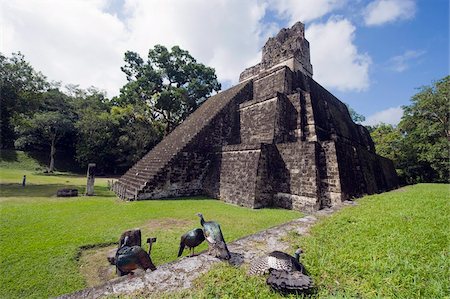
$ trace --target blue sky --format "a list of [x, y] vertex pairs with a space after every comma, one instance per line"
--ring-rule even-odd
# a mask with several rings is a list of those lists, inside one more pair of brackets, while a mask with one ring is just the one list
[[51, 80], [60, 81], [64, 84], [79, 84], [83, 89], [92, 85], [105, 90], [109, 96], [117, 95], [121, 86], [125, 83], [125, 77], [119, 68], [123, 63], [123, 53], [127, 50], [136, 51], [145, 57], [148, 50], [156, 44], [162, 44], [168, 46], [179, 45], [188, 51], [201, 62], [214, 67], [225, 88], [237, 83], [240, 71], [259, 62], [261, 49], [268, 37], [275, 35], [281, 29], [302, 20], [306, 26], [306, 37], [311, 43], [311, 59], [314, 70], [313, 78], [358, 112], [366, 116], [368, 125], [383, 122], [396, 124], [402, 115], [400, 106], [409, 104], [409, 100], [420, 86], [427, 85], [449, 74], [449, 0], [188, 0], [72, 0], [58, 1], [0, 0], [0, 50], [5, 56], [20, 50], [36, 69], [41, 71]]
[[[447, 0], [424, 0], [416, 2], [417, 8], [414, 17], [410, 19], [375, 27], [368, 27], [358, 23], [356, 34], [355, 43], [360, 50], [370, 53], [373, 64], [370, 71], [371, 86], [365, 91], [361, 92], [340, 92], [332, 89], [334, 94], [351, 105], [355, 110], [367, 116], [373, 114], [373, 112], [408, 104], [411, 97], [418, 92], [418, 88], [449, 75], [449, 5]], [[399, 65], [399, 61], [392, 58], [401, 56], [405, 58], [403, 66]], [[408, 51], [414, 51], [415, 55], [408, 55]]]

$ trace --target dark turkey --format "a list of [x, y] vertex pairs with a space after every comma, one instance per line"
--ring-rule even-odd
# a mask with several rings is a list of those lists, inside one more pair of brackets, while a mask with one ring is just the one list
[[153, 272], [156, 268], [152, 261], [150, 256], [151, 252], [152, 243], [156, 242], [156, 238], [148, 238], [147, 241], [149, 244], [149, 250], [148, 254], [142, 247], [136, 245], [132, 246], [129, 246], [129, 237], [125, 236], [122, 246], [118, 249], [115, 257], [116, 263], [116, 269], [119, 276], [121, 276], [132, 273], [136, 269], [140, 268], [144, 270], [151, 269]]
[[288, 294], [292, 293], [294, 294], [307, 293], [311, 293], [314, 288], [313, 280], [307, 275], [298, 271], [294, 271], [292, 272], [284, 270], [275, 270], [271, 269], [268, 277], [266, 283], [275, 290], [283, 293]]
[[308, 293], [312, 292], [314, 285], [305, 268], [300, 262], [300, 254], [303, 252], [300, 248], [295, 251], [294, 257], [286, 253], [278, 251], [274, 251], [269, 254], [268, 255], [258, 259], [250, 265], [249, 274], [252, 275], [258, 274], [260, 275], [270, 273], [266, 281], [272, 288], [283, 293]]
[[262, 257], [251, 263], [250, 268], [248, 273], [251, 275], [260, 275], [269, 273], [269, 269], [281, 270], [285, 270], [289, 272], [298, 271], [302, 273], [307, 274], [305, 269], [303, 265], [299, 261], [301, 252], [303, 250], [299, 249], [295, 252], [294, 257], [286, 253], [278, 251], [274, 251], [270, 253], [266, 256]]
[[125, 238], [128, 237], [128, 238], [127, 242], [128, 246], [133, 246], [138, 245], [136, 246], [141, 246], [141, 231], [139, 228], [135, 228], [137, 229], [128, 230], [122, 233], [121, 238], [120, 236], [118, 248], [122, 247], [124, 243]]
[[225, 241], [219, 224], [213, 221], [205, 221], [202, 214], [200, 213], [196, 214], [200, 217], [200, 222], [203, 228], [204, 235], [209, 245], [210, 251], [218, 258], [227, 260], [231, 258], [231, 256]]
[[194, 254], [194, 248], [200, 245], [205, 239], [205, 237], [202, 229], [201, 228], [197, 228], [190, 231], [186, 233], [181, 236], [180, 245], [178, 255], [179, 258], [181, 256], [185, 247], [188, 247], [193, 252], [190, 254], [191, 258]]

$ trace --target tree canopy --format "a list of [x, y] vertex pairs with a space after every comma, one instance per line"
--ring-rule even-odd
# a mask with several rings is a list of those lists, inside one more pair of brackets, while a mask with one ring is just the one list
[[55, 151], [63, 151], [70, 160], [82, 167], [86, 167], [88, 163], [96, 163], [100, 171], [116, 172], [125, 170], [131, 166], [160, 141], [163, 135], [168, 133], [191, 113], [212, 93], [221, 90], [214, 69], [197, 62], [187, 51], [175, 46], [171, 50], [159, 45], [150, 50], [146, 62], [134, 52], [129, 51], [125, 53], [125, 64], [122, 68], [128, 81], [122, 88], [119, 96], [111, 100], [107, 98], [105, 93], [94, 87], [83, 89], [73, 84], [62, 87], [60, 83], [48, 82], [45, 76], [34, 70], [21, 53], [13, 53], [10, 58], [0, 54], [1, 148], [14, 148], [32, 151], [46, 152], [49, 159], [48, 168], [51, 172], [55, 166]]
[[44, 75], [34, 70], [32, 66], [27, 62], [22, 54], [20, 52], [12, 54], [9, 58], [0, 53], [0, 97], [1, 101], [0, 108], [0, 148], [9, 148], [13, 146], [15, 138], [13, 119], [16, 114], [21, 113], [28, 113], [36, 108], [38, 104], [38, 94], [46, 90], [49, 85]]
[[350, 116], [353, 121], [354, 122], [359, 124], [365, 121], [366, 119], [364, 115], [358, 113], [351, 107], [347, 104], [344, 104], [347, 106]]
[[165, 46], [157, 45], [152, 50], [150, 48], [146, 62], [137, 53], [129, 51], [125, 53], [125, 65], [121, 69], [126, 75], [128, 82], [121, 90], [121, 94], [116, 100], [119, 105], [125, 106], [129, 104], [136, 105], [144, 105], [150, 112], [153, 120], [161, 120], [165, 127], [166, 135], [171, 131], [192, 112], [213, 92], [219, 91], [221, 86], [217, 79], [214, 69], [197, 62], [187, 51], [175, 46], [168, 50]]
[[431, 86], [426, 86], [421, 88], [420, 92], [413, 96], [411, 100], [411, 105], [403, 107], [404, 113], [402, 120], [399, 124], [399, 128], [405, 136], [405, 142], [415, 154], [419, 163], [426, 163], [431, 167], [434, 173], [433, 176], [437, 181], [449, 181], [449, 148], [450, 136], [449, 119], [450, 75], [436, 82]]
[[393, 160], [396, 168], [402, 180], [406, 183], [429, 182], [449, 182], [449, 143], [450, 139], [449, 128], [449, 111], [450, 75], [429, 86], [422, 87], [418, 93], [412, 97], [411, 104], [403, 107], [404, 114], [397, 128], [391, 125], [382, 124], [372, 127], [370, 131], [375, 144], [377, 153]]

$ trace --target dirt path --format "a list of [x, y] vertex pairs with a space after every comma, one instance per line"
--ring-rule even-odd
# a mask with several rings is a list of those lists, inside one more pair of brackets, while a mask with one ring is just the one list
[[[60, 298], [98, 298], [109, 295], [118, 294], [128, 294], [144, 290], [147, 293], [156, 293], [176, 291], [190, 288], [193, 282], [197, 277], [206, 272], [215, 264], [222, 261], [205, 253], [199, 255], [191, 258], [186, 257], [173, 262], [161, 265], [156, 271], [137, 274], [132, 278], [126, 277], [117, 278], [99, 286], [85, 289], [74, 293], [61, 296]], [[289, 250], [289, 244], [281, 240], [289, 233], [294, 231], [300, 235], [304, 235], [308, 233], [311, 226], [319, 219], [330, 215], [344, 206], [356, 204], [353, 202], [346, 202], [341, 205], [330, 208], [321, 210], [315, 213], [289, 222], [237, 240], [228, 244], [228, 247], [232, 255], [230, 262], [232, 264], [238, 266], [264, 254], [276, 250], [284, 251]]]

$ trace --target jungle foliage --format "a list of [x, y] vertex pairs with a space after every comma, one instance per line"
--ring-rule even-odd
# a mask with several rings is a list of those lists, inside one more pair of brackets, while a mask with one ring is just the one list
[[1, 136], [1, 148], [45, 152], [49, 157], [47, 170], [52, 173], [55, 169], [55, 152], [62, 151], [83, 168], [89, 163], [96, 163], [101, 172], [120, 172], [130, 167], [189, 115], [212, 93], [221, 90], [214, 69], [197, 62], [188, 52], [176, 46], [169, 50], [163, 46], [158, 45], [149, 50], [148, 60], [144, 61], [137, 53], [128, 51], [124, 57], [125, 65], [121, 68], [128, 81], [121, 89], [119, 96], [109, 99], [104, 92], [94, 87], [84, 90], [75, 85], [62, 86], [57, 82], [49, 82], [43, 74], [34, 70], [21, 53], [13, 53], [10, 58], [0, 54]]
[[393, 160], [397, 171], [404, 183], [435, 182], [449, 182], [449, 146], [450, 136], [449, 119], [450, 75], [428, 86], [422, 87], [418, 93], [412, 97], [411, 104], [403, 107], [404, 114], [398, 126], [394, 126], [386, 124], [381, 124], [370, 128], [371, 135], [375, 143], [377, 153]]

